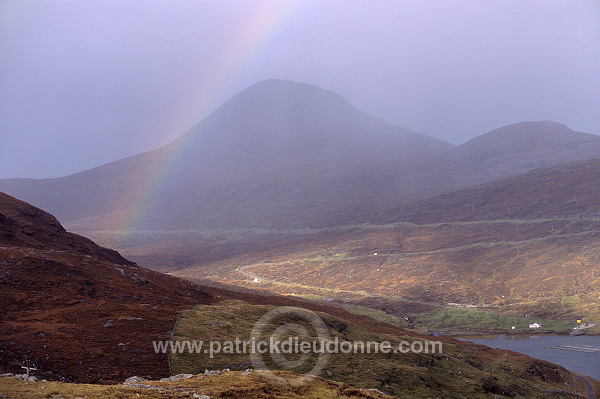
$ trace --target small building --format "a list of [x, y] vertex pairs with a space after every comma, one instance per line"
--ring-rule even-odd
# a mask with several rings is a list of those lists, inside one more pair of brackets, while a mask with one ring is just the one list
[[529, 328], [541, 328], [541, 325], [538, 323], [530, 323], [529, 326]]

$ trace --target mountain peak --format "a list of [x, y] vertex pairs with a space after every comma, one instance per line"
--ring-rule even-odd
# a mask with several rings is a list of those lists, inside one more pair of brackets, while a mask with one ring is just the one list
[[340, 95], [311, 84], [295, 82], [288, 80], [270, 79], [255, 83], [225, 103], [222, 109], [228, 112], [234, 112], [239, 115], [247, 112], [256, 113], [266, 113], [282, 115], [289, 117], [293, 115], [301, 115], [311, 112], [323, 115], [328, 114], [345, 114], [354, 110], [351, 104]]
[[194, 164], [201, 150], [205, 159], [219, 159], [235, 158], [254, 163], [258, 162], [273, 170], [279, 170], [283, 164], [289, 164], [292, 158], [295, 163], [292, 168], [325, 162], [328, 166], [333, 162], [344, 167], [355, 164], [358, 158], [371, 160], [383, 158], [407, 158], [418, 152], [434, 151], [447, 148], [450, 144], [393, 125], [356, 109], [340, 95], [314, 85], [286, 80], [269, 79], [256, 83], [232, 98], [212, 114], [189, 131], [184, 138], [188, 140], [185, 147], [191, 150]]
[[583, 133], [575, 132], [565, 125], [557, 122], [549, 121], [527, 121], [507, 125], [493, 130], [489, 132], [474, 138], [463, 145], [468, 146], [475, 146], [484, 145], [493, 142], [498, 143], [499, 141], [508, 142], [523, 148], [529, 148], [533, 145], [546, 145], [550, 143], [558, 143], [568, 141], [574, 141], [578, 142], [585, 139], [600, 140], [599, 136]]
[[469, 148], [473, 151], [490, 151], [496, 153], [500, 150], [523, 151], [529, 151], [534, 148], [544, 148], [548, 147], [557, 148], [564, 145], [572, 146], [592, 142], [596, 143], [600, 141], [600, 136], [587, 133], [575, 132], [565, 125], [557, 122], [549, 121], [528, 121], [508, 125], [495, 129], [480, 136], [474, 138], [459, 147]]

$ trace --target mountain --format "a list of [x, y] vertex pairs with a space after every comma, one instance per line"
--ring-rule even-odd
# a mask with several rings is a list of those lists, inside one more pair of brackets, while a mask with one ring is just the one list
[[[532, 121], [512, 124], [495, 129], [454, 148], [438, 157], [435, 162], [429, 164], [427, 169], [433, 183], [433, 190], [428, 190], [429, 197], [461, 188], [512, 176], [523, 174], [534, 169], [582, 160], [600, 157], [600, 136], [587, 133], [576, 132], [557, 122], [545, 121]], [[425, 199], [425, 195], [418, 199]]]
[[563, 125], [551, 122], [525, 122], [497, 129], [457, 147], [436, 139], [395, 126], [357, 110], [339, 95], [312, 85], [280, 80], [269, 80], [257, 83], [230, 100], [173, 143], [154, 151], [137, 155], [93, 169], [58, 179], [0, 179], [0, 189], [50, 211], [75, 231], [106, 230], [170, 230], [259, 228], [276, 229], [298, 229], [330, 227], [358, 220], [368, 221], [369, 216], [399, 204], [429, 197], [471, 185], [526, 172], [537, 167], [600, 156], [600, 136], [571, 131]]
[[[85, 225], [107, 228], [127, 215], [141, 211], [149, 216], [140, 229], [165, 229], [263, 226], [283, 228], [342, 223], [350, 215], [370, 203], [372, 209], [391, 206], [398, 197], [416, 191], [419, 184], [410, 173], [398, 179], [398, 170], [408, 170], [422, 157], [452, 148], [450, 144], [390, 124], [356, 110], [338, 95], [311, 85], [286, 81], [270, 80], [255, 84], [232, 99], [176, 141], [165, 147], [63, 178], [38, 180], [14, 179], [0, 181], [0, 189], [47, 209], [67, 224], [85, 218]], [[139, 198], [139, 193], [148, 190], [148, 184], [153, 191], [152, 199]]]

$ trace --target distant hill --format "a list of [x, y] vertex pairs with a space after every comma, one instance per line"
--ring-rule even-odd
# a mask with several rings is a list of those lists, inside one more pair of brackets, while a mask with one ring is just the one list
[[406, 221], [418, 223], [431, 223], [482, 220], [513, 219], [574, 218], [580, 217], [595, 218], [600, 217], [600, 157], [595, 159], [537, 169], [526, 174], [494, 181], [470, 187], [424, 200], [402, 205], [378, 215], [375, 222]]
[[474, 174], [474, 178], [487, 181], [520, 174], [530, 170], [546, 166], [566, 163], [600, 156], [600, 136], [586, 133], [574, 132], [566, 126], [557, 122], [545, 121], [537, 122], [523, 122], [504, 126], [477, 137], [455, 148], [442, 159], [445, 166], [458, 172]]

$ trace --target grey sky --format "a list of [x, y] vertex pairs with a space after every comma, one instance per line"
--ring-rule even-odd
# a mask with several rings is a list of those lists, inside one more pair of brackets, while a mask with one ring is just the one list
[[0, 177], [54, 177], [72, 173], [166, 144], [233, 95], [261, 79], [280, 78], [310, 83], [338, 92], [359, 109], [416, 131], [458, 143], [506, 124], [528, 120], [556, 120], [578, 131], [600, 134], [600, 1], [506, 0], [441, 1], [411, 0], [370, 1], [324, 0], [294, 2], [272, 1], [55, 0], [0, 0]]

